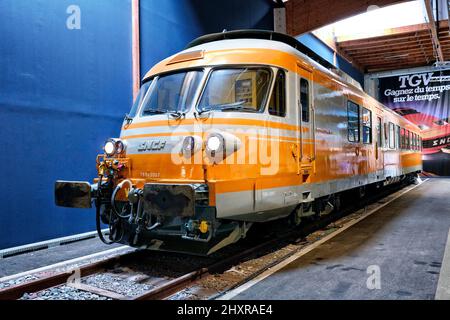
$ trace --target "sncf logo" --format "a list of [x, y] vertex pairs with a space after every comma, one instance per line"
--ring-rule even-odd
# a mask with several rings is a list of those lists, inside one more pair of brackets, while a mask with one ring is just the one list
[[162, 140], [151, 140], [141, 143], [138, 147], [138, 151], [142, 152], [145, 151], [156, 151], [164, 149], [166, 145], [166, 141]]

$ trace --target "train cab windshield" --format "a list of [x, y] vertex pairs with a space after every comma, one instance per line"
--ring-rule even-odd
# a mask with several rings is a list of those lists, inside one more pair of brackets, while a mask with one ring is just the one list
[[135, 117], [137, 112], [143, 101], [151, 85], [152, 81], [148, 81], [142, 85], [138, 94], [129, 113], [126, 116], [131, 119]]
[[[258, 67], [244, 67], [242, 68], [229, 68], [213, 69], [210, 73], [203, 90], [198, 107], [198, 112], [217, 111], [223, 112], [228, 111], [255, 112], [261, 112], [267, 100], [271, 82], [272, 72], [270, 68]], [[140, 116], [147, 116], [161, 114], [183, 114], [188, 111], [195, 102], [195, 95], [200, 86], [204, 71], [200, 70], [193, 70], [156, 76], [143, 84], [128, 115], [130, 119], [134, 118], [140, 109]]]
[[135, 104], [141, 107], [141, 116], [146, 116], [158, 114], [173, 113], [184, 113], [191, 107], [194, 101], [195, 94], [202, 78], [203, 71], [189, 71], [187, 72], [183, 72], [158, 76], [143, 85], [137, 98]]
[[271, 70], [267, 68], [256, 68], [238, 68], [216, 69], [212, 70], [199, 103], [198, 108], [199, 112], [213, 111], [231, 111], [258, 112], [262, 110], [265, 104], [270, 86], [271, 76]]

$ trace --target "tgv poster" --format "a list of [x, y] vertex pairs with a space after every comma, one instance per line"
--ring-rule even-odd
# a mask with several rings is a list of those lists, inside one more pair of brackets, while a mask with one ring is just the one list
[[379, 79], [379, 99], [383, 104], [392, 109], [420, 127], [423, 135], [423, 149], [424, 171], [433, 175], [446, 176], [450, 176], [450, 126], [449, 122], [450, 112], [450, 70], [440, 71], [418, 73], [382, 78]]

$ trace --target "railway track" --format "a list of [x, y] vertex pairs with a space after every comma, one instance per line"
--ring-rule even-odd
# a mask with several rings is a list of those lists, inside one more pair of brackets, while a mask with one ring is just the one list
[[[68, 270], [70, 271], [58, 272], [33, 280], [25, 282], [21, 284], [10, 287], [7, 287], [0, 290], [0, 300], [13, 300], [20, 299], [25, 294], [38, 292], [49, 288], [67, 283], [74, 274], [74, 270]], [[76, 269], [79, 273], [79, 277], [85, 277], [96, 273], [118, 262], [129, 254], [124, 255], [110, 258], [100, 261], [81, 266]], [[135, 252], [131, 252], [130, 254], [135, 254]]]
[[[177, 277], [175, 277], [160, 284], [141, 294], [134, 296], [127, 296], [111, 291], [84, 284], [81, 280], [90, 276], [107, 272], [112, 270], [114, 272], [114, 265], [121, 265], [122, 270], [127, 268], [127, 260], [137, 260], [142, 252], [136, 251], [119, 256], [81, 266], [76, 269], [57, 273], [0, 290], [0, 300], [16, 300], [21, 298], [25, 295], [29, 295], [39, 297], [39, 293], [52, 288], [60, 286], [67, 285], [78, 290], [87, 291], [91, 293], [112, 299], [123, 300], [141, 300], [164, 299], [178, 291], [183, 289], [204, 276], [217, 272], [223, 271], [244, 259], [250, 257], [256, 253], [263, 250], [267, 250], [281, 240], [281, 237], [277, 237], [223, 259], [214, 261], [213, 263]], [[283, 238], [287, 237], [289, 235], [284, 235]]]
[[[203, 260], [194, 270], [183, 273], [174, 274], [169, 277], [158, 276], [158, 272], [143, 272], [135, 269], [130, 265], [144, 261], [142, 256], [150, 252], [143, 250], [135, 251], [87, 264], [75, 269], [56, 273], [0, 290], [0, 300], [13, 300], [20, 299], [26, 296], [30, 299], [40, 299], [40, 295], [53, 288], [68, 286], [74, 289], [90, 293], [98, 297], [116, 300], [140, 300], [167, 299], [188, 288], [194, 286], [204, 278], [216, 274], [221, 273], [244, 261], [257, 258], [269, 252], [273, 252], [292, 242], [301, 242], [309, 234], [322, 229], [336, 221], [346, 217], [351, 213], [379, 200], [391, 193], [400, 190], [400, 185], [384, 189], [375, 196], [367, 197], [360, 201], [355, 202], [350, 199], [350, 203], [346, 208], [315, 221], [310, 222], [300, 228], [292, 228], [286, 232], [271, 235], [266, 240], [249, 246], [243, 250], [239, 248], [227, 256], [200, 258], [187, 257], [180, 260], [189, 265], [189, 259]], [[113, 277], [118, 274], [124, 279], [133, 278], [137, 285], [142, 286], [137, 294], [125, 294], [110, 288], [103, 288], [87, 281], [92, 277], [102, 276], [107, 278], [111, 276], [112, 281], [120, 281]], [[294, 248], [288, 251], [233, 285], [229, 289], [255, 277], [269, 268], [294, 255], [299, 250]], [[172, 263], [176, 265], [177, 261]]]

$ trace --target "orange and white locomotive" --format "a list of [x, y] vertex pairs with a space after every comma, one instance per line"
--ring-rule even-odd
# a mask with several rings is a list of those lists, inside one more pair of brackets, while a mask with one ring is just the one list
[[375, 184], [380, 185], [417, 175], [422, 170], [420, 129], [366, 94], [350, 79], [340, 72], [329, 70], [298, 50], [302, 46], [294, 38], [269, 31], [234, 31], [205, 36], [193, 41], [187, 49], [158, 63], [144, 76], [141, 89], [130, 113], [126, 116], [119, 138], [109, 139], [104, 146], [104, 153], [97, 158], [98, 177], [93, 184], [86, 182], [57, 181], [55, 189], [56, 204], [70, 207], [89, 207], [94, 199], [97, 210], [97, 230], [101, 221], [110, 226], [109, 242], [118, 242], [144, 248], [209, 254], [244, 237], [252, 224], [291, 216], [298, 224], [303, 217], [325, 214], [335, 206], [340, 192]]

